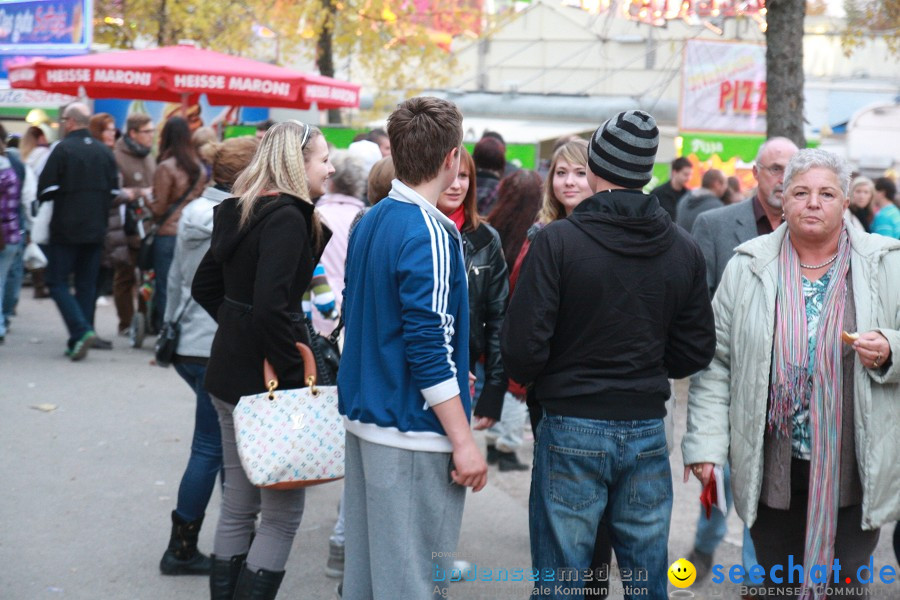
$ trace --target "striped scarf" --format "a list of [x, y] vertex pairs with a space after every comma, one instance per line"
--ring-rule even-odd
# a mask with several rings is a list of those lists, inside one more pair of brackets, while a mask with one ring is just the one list
[[849, 237], [845, 228], [841, 234], [833, 276], [827, 288], [819, 321], [814, 359], [816, 368], [810, 378], [808, 371], [808, 342], [807, 319], [798, 254], [790, 241], [790, 233], [786, 234], [779, 256], [780, 285], [777, 294], [776, 319], [768, 428], [781, 436], [789, 436], [795, 398], [809, 397], [812, 453], [811, 457], [804, 560], [805, 576], [800, 600], [825, 598], [825, 584], [810, 583], [810, 573], [814, 565], [821, 565], [830, 574], [834, 553], [834, 544], [839, 498], [842, 398], [841, 334], [846, 296], [846, 281], [850, 263]]

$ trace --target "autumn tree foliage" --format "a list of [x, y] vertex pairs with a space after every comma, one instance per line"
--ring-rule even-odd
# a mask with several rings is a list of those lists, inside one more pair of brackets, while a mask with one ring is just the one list
[[211, 49], [238, 54], [245, 53], [253, 42], [252, 29], [253, 20], [251, 11], [244, 2], [229, 0], [203, 0], [191, 2], [183, 2], [179, 0], [95, 0], [94, 35], [95, 42], [108, 44], [114, 48], [132, 49], [137, 44], [154, 43], [159, 46], [171, 45], [185, 39], [193, 40]]
[[855, 48], [862, 46], [870, 39], [875, 36], [883, 37], [893, 55], [900, 58], [900, 0], [845, 0], [845, 10], [847, 14], [847, 26], [842, 38], [842, 45], [846, 54], [851, 54]]
[[[95, 0], [95, 41], [117, 48], [133, 48], [137, 44], [170, 45], [187, 38], [209, 49], [282, 63], [298, 55], [314, 60], [321, 74], [333, 77], [338, 71], [352, 78], [372, 82], [377, 90], [409, 94], [430, 86], [440, 86], [448, 80], [454, 63], [449, 51], [450, 36], [434, 29], [433, 24], [453, 17], [453, 4], [448, 2], [448, 8], [432, 13], [432, 2], [388, 0], [240, 0], [195, 0], [189, 3], [178, 0]], [[275, 51], [260, 57], [261, 28], [274, 40]], [[459, 14], [472, 22], [474, 8]]]

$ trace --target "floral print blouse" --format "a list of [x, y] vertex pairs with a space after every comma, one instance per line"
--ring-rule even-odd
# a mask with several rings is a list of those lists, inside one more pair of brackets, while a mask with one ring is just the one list
[[834, 266], [817, 281], [811, 281], [804, 276], [802, 278], [802, 287], [806, 311], [808, 339], [808, 364], [807, 377], [803, 397], [795, 400], [793, 409], [792, 424], [792, 457], [805, 460], [811, 460], [811, 434], [809, 409], [812, 390], [812, 378], [817, 364], [816, 357], [817, 335], [818, 325], [824, 302], [826, 290], [833, 275]]

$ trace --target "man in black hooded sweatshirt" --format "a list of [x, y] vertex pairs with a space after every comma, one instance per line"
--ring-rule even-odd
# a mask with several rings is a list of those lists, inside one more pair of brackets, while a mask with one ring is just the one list
[[[632, 569], [634, 587], [648, 589], [640, 598], [666, 599], [667, 546], [672, 504], [672, 483], [663, 420], [670, 391], [668, 378], [684, 378], [708, 366], [717, 345], [702, 252], [686, 232], [677, 227], [655, 197], [640, 191], [649, 181], [660, 135], [653, 117], [642, 111], [624, 111], [597, 129], [590, 143], [588, 180], [595, 194], [581, 203], [568, 218], [550, 224], [533, 240], [502, 329], [502, 354], [507, 373], [516, 381], [532, 384], [544, 412], [537, 434], [530, 507], [530, 531], [533, 567], [559, 578], [559, 570], [589, 568], [598, 523], [605, 514], [620, 569]], [[538, 582], [541, 598], [567, 598], [578, 581], [561, 586], [551, 582]]]

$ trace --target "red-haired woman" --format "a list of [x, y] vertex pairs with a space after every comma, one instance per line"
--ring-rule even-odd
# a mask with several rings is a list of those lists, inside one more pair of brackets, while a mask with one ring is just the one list
[[496, 420], [500, 417], [507, 381], [501, 360], [499, 335], [506, 307], [508, 292], [508, 276], [499, 235], [492, 227], [483, 222], [477, 211], [477, 207], [474, 160], [463, 147], [461, 151], [459, 172], [452, 185], [443, 192], [438, 200], [437, 209], [453, 220], [462, 234], [469, 288], [470, 346], [470, 371], [474, 372], [476, 363], [484, 355], [485, 376], [482, 389], [474, 408], [474, 415]]

